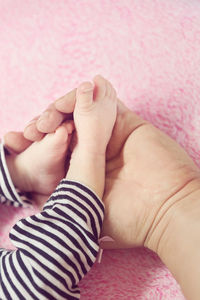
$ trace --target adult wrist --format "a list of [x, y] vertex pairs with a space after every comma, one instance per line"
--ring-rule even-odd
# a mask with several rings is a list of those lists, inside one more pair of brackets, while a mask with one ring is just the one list
[[193, 300], [199, 299], [200, 289], [199, 283], [200, 267], [200, 250], [199, 252], [200, 244], [200, 178], [189, 183], [178, 193], [172, 197], [172, 199], [168, 200], [171, 205], [160, 220], [149, 238], [147, 238], [145, 246], [157, 253], [158, 255], [171, 272], [181, 287], [186, 298]]
[[182, 225], [184, 226], [189, 220], [193, 222], [195, 214], [200, 222], [200, 178], [197, 179], [193, 180], [186, 185], [179, 192], [174, 195], [164, 203], [160, 210], [157, 214], [153, 223], [149, 231], [144, 244], [146, 247], [155, 252], [160, 256], [162, 256], [162, 248], [165, 248], [166, 245], [164, 241], [166, 240], [170, 240], [172, 235], [176, 233], [175, 229], [179, 230]]

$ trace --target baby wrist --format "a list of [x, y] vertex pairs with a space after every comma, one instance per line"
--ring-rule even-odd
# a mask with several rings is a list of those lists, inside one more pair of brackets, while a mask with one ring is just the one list
[[76, 148], [78, 149], [75, 149], [70, 161], [70, 165], [68, 171], [66, 175], [66, 179], [71, 180], [75, 180], [80, 182], [88, 186], [89, 187], [101, 198], [103, 194], [104, 189], [105, 177], [105, 155], [97, 155], [81, 148]]

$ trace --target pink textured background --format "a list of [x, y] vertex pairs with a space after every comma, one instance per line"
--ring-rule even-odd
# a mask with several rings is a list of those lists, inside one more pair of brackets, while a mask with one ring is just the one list
[[[131, 108], [163, 130], [182, 144], [195, 161], [199, 164], [200, 134], [200, 6], [200, 0], [167, 0], [163, 1], [149, 0], [117, 0], [61, 0], [57, 1], [23, 0], [0, 0], [0, 70], [1, 74], [0, 85], [0, 135], [2, 136], [6, 131], [22, 129], [25, 123], [40, 112], [54, 99], [60, 96], [83, 80], [91, 79], [96, 73], [100, 73], [111, 80], [116, 88], [121, 99]], [[153, 253], [144, 249], [105, 251], [101, 265], [97, 264], [81, 283], [82, 299], [114, 300], [123, 299], [151, 299], [184, 300], [183, 296], [178, 285], [168, 270]], [[34, 212], [30, 210], [14, 209], [0, 206], [0, 246], [11, 247], [8, 238], [9, 230], [16, 220]]]

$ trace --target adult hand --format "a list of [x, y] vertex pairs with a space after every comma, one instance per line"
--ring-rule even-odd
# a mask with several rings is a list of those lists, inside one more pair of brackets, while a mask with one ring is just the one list
[[[114, 243], [105, 243], [103, 247], [127, 247], [140, 246], [144, 245], [155, 250], [158, 246], [159, 240], [174, 208], [179, 200], [184, 198], [187, 193], [199, 186], [199, 170], [183, 149], [174, 141], [151, 124], [143, 120], [128, 109], [119, 100], [118, 105], [118, 114], [112, 137], [108, 146], [107, 153], [106, 181], [104, 198], [105, 208], [105, 217], [102, 234], [111, 236], [115, 241]], [[54, 130], [73, 110], [75, 98], [75, 90], [54, 103], [54, 109], [49, 113], [59, 118], [52, 119], [49, 115], [45, 122], [45, 115], [40, 120], [33, 124], [39, 133], [44, 129], [39, 126], [48, 124], [48, 131]], [[99, 75], [93, 81], [104, 80]]]

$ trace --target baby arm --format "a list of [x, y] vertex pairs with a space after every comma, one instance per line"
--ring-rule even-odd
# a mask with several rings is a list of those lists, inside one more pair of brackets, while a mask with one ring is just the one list
[[[18, 222], [11, 231], [10, 238], [17, 250], [13, 251], [2, 249], [0, 251], [0, 299], [21, 299], [79, 299], [80, 293], [77, 284], [89, 270], [96, 259], [99, 247], [98, 243], [103, 217], [103, 204], [91, 190], [78, 183], [63, 180], [60, 184], [57, 189], [46, 204], [42, 213], [25, 219]], [[7, 168], [4, 151], [2, 149], [1, 156], [1, 190], [3, 195], [17, 204], [19, 200], [13, 194], [15, 190]], [[8, 178], [10, 183], [11, 188], [8, 185]], [[70, 167], [74, 168], [72, 162]], [[3, 174], [7, 174], [6, 178]]]
[[[7, 300], [12, 299], [36, 299], [40, 300], [45, 299], [79, 299], [80, 293], [77, 284], [81, 279], [89, 270], [95, 261], [98, 251], [98, 239], [103, 217], [103, 206], [101, 202], [92, 191], [80, 184], [63, 180], [49, 200], [46, 204], [42, 213], [25, 219], [18, 222], [11, 231], [10, 238], [17, 250], [11, 251], [0, 249], [0, 299]], [[0, 162], [1, 168], [1, 200], [4, 201], [7, 197], [15, 206], [23, 204], [21, 197], [17, 194], [7, 169], [5, 156], [3, 145], [1, 145], [1, 158]]]
[[77, 284], [89, 270], [96, 259], [99, 247], [98, 243], [103, 217], [103, 206], [101, 202], [92, 191], [79, 183], [63, 180], [45, 205], [43, 211], [39, 214], [29, 217], [18, 222], [13, 228], [10, 233], [10, 239], [17, 249], [16, 251], [0, 250], [0, 298], [4, 300], [49, 299], [79, 299], [80, 293]]
[[[77, 94], [77, 104], [75, 110], [75, 122], [78, 133], [78, 144], [72, 157], [67, 178], [63, 180], [45, 205], [41, 213], [19, 221], [11, 230], [10, 237], [17, 250], [9, 251], [4, 249], [0, 249], [0, 298], [8, 300], [18, 299], [22, 300], [29, 299], [79, 299], [80, 295], [78, 283], [89, 270], [95, 261], [99, 250], [98, 241], [102, 225], [104, 209], [102, 202], [96, 195], [102, 196], [104, 187], [105, 159], [105, 152], [114, 124], [116, 116], [116, 107], [115, 94], [109, 84], [102, 81], [99, 85], [95, 105], [93, 101], [93, 95], [92, 90]], [[90, 100], [92, 105], [85, 116], [82, 110], [82, 105], [87, 108], [85, 100]], [[107, 115], [112, 115], [112, 118], [106, 118], [100, 127], [98, 121], [103, 121], [102, 109]], [[77, 181], [83, 182], [87, 187]], [[82, 124], [82, 129], [80, 125], [79, 120]], [[98, 171], [98, 166], [102, 167]], [[84, 124], [88, 125], [84, 128]]]
[[77, 144], [72, 154], [70, 164], [70, 168], [67, 174], [67, 178], [71, 180], [75, 179], [85, 184], [94, 190], [97, 195], [102, 198], [104, 190], [105, 180], [105, 164], [106, 148], [111, 137], [117, 114], [117, 102], [115, 90], [113, 88], [110, 83], [101, 77], [99, 77], [98, 83], [96, 83], [95, 98], [93, 98], [93, 86], [91, 83], [87, 82], [83, 84], [77, 89], [76, 96], [76, 103], [74, 113], [74, 121], [77, 134]]

